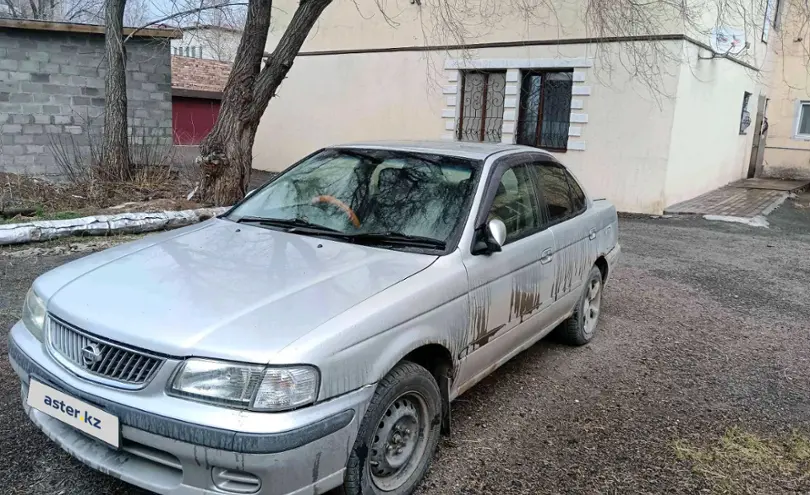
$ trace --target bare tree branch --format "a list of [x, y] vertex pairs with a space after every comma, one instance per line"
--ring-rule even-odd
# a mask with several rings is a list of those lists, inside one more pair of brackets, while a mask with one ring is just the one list
[[246, 2], [227, 2], [209, 6], [205, 6], [187, 10], [182, 12], [178, 12], [152, 21], [136, 28], [124, 39], [124, 43], [128, 42], [136, 33], [151, 26], [182, 17], [209, 10], [222, 9], [226, 7], [241, 6], [247, 6], [250, 4]]

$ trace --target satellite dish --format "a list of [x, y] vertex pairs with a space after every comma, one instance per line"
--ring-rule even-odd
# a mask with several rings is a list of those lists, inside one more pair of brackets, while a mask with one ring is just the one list
[[743, 29], [724, 27], [720, 26], [712, 29], [710, 44], [713, 50], [718, 54], [737, 55], [741, 54], [748, 46], [745, 39], [745, 32]]

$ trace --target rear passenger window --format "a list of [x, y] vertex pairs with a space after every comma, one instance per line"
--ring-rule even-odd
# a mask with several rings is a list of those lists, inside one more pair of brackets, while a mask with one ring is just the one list
[[584, 192], [571, 174], [566, 169], [565, 174], [569, 185], [574, 214], [583, 211], [586, 207], [586, 200]]
[[567, 178], [564, 169], [555, 166], [541, 165], [538, 169], [540, 188], [543, 197], [547, 205], [549, 213], [549, 223], [555, 223], [566, 218], [572, 213], [572, 206]]

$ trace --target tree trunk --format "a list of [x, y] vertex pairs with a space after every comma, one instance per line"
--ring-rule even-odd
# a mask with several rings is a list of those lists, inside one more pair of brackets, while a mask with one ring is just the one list
[[200, 145], [200, 156], [197, 161], [202, 171], [202, 179], [199, 192], [201, 201], [218, 205], [231, 205], [245, 196], [249, 182], [252, 163], [252, 149], [259, 122], [270, 100], [292, 66], [294, 59], [315, 23], [332, 0], [301, 0], [298, 7], [272, 55], [268, 57], [265, 67], [260, 69], [270, 24], [272, 0], [250, 0], [245, 28], [223, 96], [219, 117], [212, 130]]
[[127, 180], [130, 175], [130, 168], [128, 142], [127, 104], [126, 83], [126, 53], [123, 41], [123, 19], [125, 4], [125, 0], [105, 0], [105, 54], [107, 61], [107, 70], [105, 78], [105, 103], [102, 154], [102, 163], [98, 165], [102, 174], [108, 179], [119, 180]]

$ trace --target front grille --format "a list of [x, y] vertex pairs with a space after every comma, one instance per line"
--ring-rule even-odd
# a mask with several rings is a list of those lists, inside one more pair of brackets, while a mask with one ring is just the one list
[[48, 317], [48, 338], [50, 346], [57, 354], [82, 371], [128, 386], [142, 386], [148, 383], [154, 376], [163, 362], [162, 358], [137, 350], [125, 347], [85, 333], [74, 328], [52, 317]]

